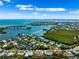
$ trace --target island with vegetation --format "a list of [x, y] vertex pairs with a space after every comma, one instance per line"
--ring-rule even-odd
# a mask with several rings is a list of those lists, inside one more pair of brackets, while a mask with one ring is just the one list
[[30, 25], [35, 26], [47, 25], [57, 25], [59, 23], [55, 22], [32, 22], [34, 23], [30, 23]]
[[5, 30], [4, 32], [5, 28], [1, 27], [0, 27], [0, 34], [6, 34]]

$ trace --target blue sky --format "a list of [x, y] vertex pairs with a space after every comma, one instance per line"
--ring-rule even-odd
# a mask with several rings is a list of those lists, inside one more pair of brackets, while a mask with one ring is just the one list
[[79, 0], [0, 0], [0, 19], [79, 19]]

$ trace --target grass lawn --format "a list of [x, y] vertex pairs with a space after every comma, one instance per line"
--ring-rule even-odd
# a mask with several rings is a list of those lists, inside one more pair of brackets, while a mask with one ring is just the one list
[[59, 42], [70, 45], [76, 43], [78, 41], [74, 39], [74, 36], [79, 35], [79, 31], [77, 30], [66, 30], [62, 29], [64, 30], [51, 30], [47, 31], [44, 35], [45, 38]]

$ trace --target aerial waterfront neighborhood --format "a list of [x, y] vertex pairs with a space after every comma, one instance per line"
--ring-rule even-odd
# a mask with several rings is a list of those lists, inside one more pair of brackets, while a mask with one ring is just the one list
[[[53, 59], [51, 58], [56, 59], [68, 59], [66, 58], [71, 59], [78, 59], [79, 57], [79, 42], [78, 44], [79, 40], [78, 41], [79, 37], [79, 33], [78, 30], [79, 32], [79, 27], [78, 25], [79, 23], [75, 23], [74, 21], [74, 23], [70, 22], [71, 23], [65, 23], [59, 22], [59, 23], [55, 25], [56, 24], [52, 24], [56, 26], [49, 27], [51, 28], [47, 30], [42, 30], [44, 31], [43, 36], [37, 36], [33, 34], [30, 35], [22, 33], [18, 33], [17, 37], [15, 38], [11, 38], [4, 40], [6, 39], [1, 40], [0, 43], [0, 58], [4, 59], [2, 58], [15, 59], [13, 58], [24, 59], [22, 58], [27, 59], [25, 58], [30, 59], [47, 59], [45, 58], [50, 59], [48, 58]], [[10, 27], [9, 31], [11, 29], [16, 30], [18, 28], [13, 28], [12, 26], [12, 29]], [[38, 25], [40, 26], [43, 24]], [[7, 28], [2, 29], [4, 30]], [[30, 28], [31, 29], [26, 29], [28, 30], [32, 29]], [[6, 31], [5, 35], [7, 33]], [[23, 30], [25, 30], [24, 28]], [[67, 37], [68, 36], [70, 37]]]

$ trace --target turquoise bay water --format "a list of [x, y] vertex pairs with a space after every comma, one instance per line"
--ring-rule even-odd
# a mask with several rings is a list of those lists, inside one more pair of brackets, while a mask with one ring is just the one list
[[[32, 26], [32, 28], [28, 30], [23, 30], [19, 29], [13, 30], [14, 29], [10, 30], [10, 29], [4, 31], [7, 31], [7, 34], [0, 34], [0, 40], [4, 39], [15, 38], [19, 32], [20, 33], [29, 34], [30, 35], [34, 33], [34, 34], [38, 36], [42, 36], [43, 34], [43, 29], [50, 29], [51, 26], [52, 26], [54, 25], [49, 25], [47, 26]], [[53, 20], [40, 20], [36, 19], [38, 20], [30, 19], [31, 20], [27, 19], [25, 20], [19, 19], [15, 20], [0, 20], [0, 27], [3, 26], [10, 26], [15, 25], [13, 26], [20, 25], [26, 25], [33, 22], [49, 22], [47, 21], [56, 22], [70, 22], [68, 21], [73, 22], [78, 22], [79, 20], [73, 20], [67, 19], [63, 20], [65, 19], [61, 19], [57, 20], [59, 19], [55, 20], [57, 19]]]

